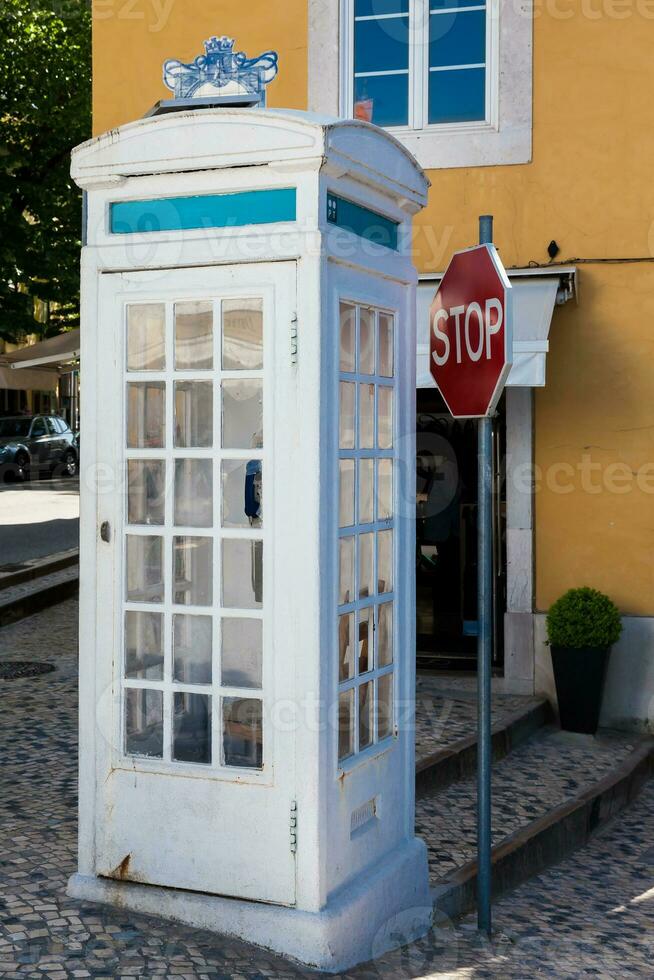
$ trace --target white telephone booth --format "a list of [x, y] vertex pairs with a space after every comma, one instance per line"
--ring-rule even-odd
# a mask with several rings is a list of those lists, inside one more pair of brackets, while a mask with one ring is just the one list
[[234, 935], [334, 972], [424, 932], [431, 921], [426, 849], [414, 835], [414, 586], [415, 272], [411, 258], [411, 219], [426, 202], [427, 180], [396, 139], [369, 124], [277, 111], [209, 109], [154, 116], [114, 130], [74, 150], [72, 176], [87, 193], [86, 236], [82, 262], [82, 425], [79, 867], [68, 893]]

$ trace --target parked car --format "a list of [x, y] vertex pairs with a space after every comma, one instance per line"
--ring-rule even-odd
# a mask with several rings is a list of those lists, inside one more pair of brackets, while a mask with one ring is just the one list
[[10, 475], [19, 480], [23, 480], [33, 473], [48, 471], [54, 474], [72, 477], [78, 473], [78, 454], [74, 435], [63, 418], [51, 415], [0, 417], [0, 469], [4, 475]]

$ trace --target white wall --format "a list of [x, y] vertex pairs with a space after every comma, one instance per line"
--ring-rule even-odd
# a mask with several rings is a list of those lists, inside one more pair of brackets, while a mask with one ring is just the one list
[[[623, 617], [624, 630], [620, 640], [612, 649], [606, 681], [600, 725], [607, 728], [654, 733], [654, 617]], [[535, 693], [548, 697], [556, 707], [556, 695], [549, 648], [546, 644], [545, 614], [534, 615], [535, 653]]]

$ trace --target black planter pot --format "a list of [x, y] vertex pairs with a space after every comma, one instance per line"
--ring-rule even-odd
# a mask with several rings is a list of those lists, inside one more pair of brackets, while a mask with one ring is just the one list
[[559, 709], [561, 728], [567, 731], [589, 734], [595, 734], [598, 727], [604, 684], [610, 651], [610, 647], [595, 647], [573, 648], [559, 647], [552, 645], [551, 652]]

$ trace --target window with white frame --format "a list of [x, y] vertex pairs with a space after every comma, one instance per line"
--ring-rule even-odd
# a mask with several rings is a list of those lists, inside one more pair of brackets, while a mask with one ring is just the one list
[[495, 0], [344, 0], [345, 16], [343, 54], [343, 107], [346, 114], [389, 128], [415, 130], [457, 124], [485, 126], [493, 122], [493, 105], [496, 40], [493, 34], [497, 19], [492, 16]]
[[339, 312], [340, 348], [339, 417], [339, 570], [337, 628], [339, 704], [338, 753], [339, 763], [390, 738], [394, 730], [394, 480], [396, 460], [394, 430], [394, 355], [395, 315], [391, 312], [342, 301]]
[[264, 457], [263, 299], [254, 297], [128, 304], [126, 311], [126, 402], [125, 459], [127, 467], [124, 596], [123, 732], [124, 755], [232, 769], [262, 769], [264, 757], [264, 695], [263, 590], [264, 518], [262, 488]]

